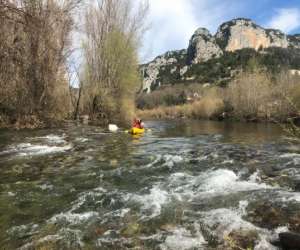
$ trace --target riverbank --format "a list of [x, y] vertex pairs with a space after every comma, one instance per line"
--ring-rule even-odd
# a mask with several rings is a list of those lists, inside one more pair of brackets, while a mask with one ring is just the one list
[[291, 120], [296, 124], [300, 124], [300, 117], [298, 114], [294, 114], [292, 119], [291, 116], [281, 117], [283, 116], [268, 116], [263, 113], [254, 115], [249, 115], [241, 116], [237, 115], [234, 111], [229, 109], [229, 107], [226, 107], [222, 99], [205, 99], [187, 104], [172, 106], [161, 106], [156, 108], [143, 110], [137, 110], [137, 116], [145, 120], [161, 120], [168, 119], [172, 120], [181, 119], [191, 119], [206, 120], [223, 121], [242, 122], [275, 123], [288, 124]]
[[297, 76], [292, 76], [285, 73], [281, 73], [276, 75], [271, 75], [266, 72], [257, 70], [253, 72], [243, 72], [233, 81], [226, 87], [199, 85], [186, 86], [184, 85], [164, 87], [149, 94], [140, 95], [137, 101], [138, 111], [138, 115], [145, 119], [180, 119], [178, 118], [191, 119], [232, 120], [236, 121], [267, 122], [285, 123], [291, 119], [295, 121], [300, 118], [300, 78]]

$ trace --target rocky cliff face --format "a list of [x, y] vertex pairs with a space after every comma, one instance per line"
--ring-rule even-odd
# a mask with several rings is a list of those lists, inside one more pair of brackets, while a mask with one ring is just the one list
[[187, 63], [189, 64], [198, 63], [204, 62], [212, 58], [221, 56], [224, 53], [216, 42], [215, 37], [213, 37], [207, 29], [203, 28], [199, 28], [193, 35], [190, 41], [188, 49], [188, 59]]
[[148, 64], [142, 65], [141, 68], [142, 73], [143, 77], [143, 83], [142, 90], [149, 93], [154, 88], [160, 86], [159, 75], [161, 70], [163, 70], [170, 65], [173, 65], [172, 69], [170, 69], [171, 73], [173, 73], [178, 70], [182, 70], [178, 65], [184, 65], [186, 60], [186, 55], [187, 51], [185, 50], [182, 50], [178, 51], [171, 51], [164, 54], [155, 58], [153, 61]]
[[272, 29], [265, 29], [259, 26], [249, 19], [240, 18], [224, 23], [219, 27], [217, 33], [213, 36], [206, 28], [199, 28], [193, 35], [190, 40], [187, 50], [169, 52], [156, 58], [151, 62], [141, 67], [144, 77], [142, 90], [149, 93], [155, 86], [159, 86], [161, 82], [160, 81], [161, 72], [169, 74], [177, 74], [176, 78], [185, 79], [185, 74], [191, 65], [200, 64], [208, 61], [214, 58], [219, 58], [226, 52], [232, 52], [243, 49], [250, 48], [258, 51], [271, 47], [300, 49], [300, 35], [288, 36], [280, 31]]
[[248, 19], [235, 19], [231, 21], [223, 24], [219, 28], [215, 36], [218, 43], [225, 51], [234, 51], [246, 48], [252, 48], [256, 50], [263, 48], [276, 47], [287, 48], [289, 44], [287, 36], [278, 30], [264, 29]]
[[293, 48], [300, 49], [300, 34], [299, 34], [292, 36], [288, 36], [289, 46]]

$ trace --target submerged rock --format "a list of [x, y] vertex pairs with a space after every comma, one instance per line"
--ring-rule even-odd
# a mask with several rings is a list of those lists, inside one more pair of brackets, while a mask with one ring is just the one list
[[289, 221], [289, 228], [290, 230], [295, 232], [300, 233], [300, 213], [297, 213], [297, 214], [290, 218]]
[[283, 249], [288, 250], [300, 250], [300, 234], [293, 233], [289, 232], [283, 232], [285, 233], [280, 233], [279, 236], [280, 242]]
[[254, 210], [249, 213], [249, 221], [260, 227], [271, 229], [281, 226], [287, 223], [287, 219], [282, 212], [280, 208], [275, 207], [271, 204], [265, 204], [267, 203], [262, 204], [258, 204], [254, 209]]
[[122, 230], [121, 229], [121, 234], [126, 237], [131, 237], [139, 233], [141, 228], [139, 224], [137, 223], [129, 223], [127, 227]]
[[224, 240], [225, 240], [225, 249], [239, 250], [240, 249], [254, 249], [255, 246], [258, 240], [259, 236], [257, 232], [253, 230], [243, 230], [239, 231], [234, 231], [230, 232]]
[[300, 180], [298, 179], [296, 180], [294, 180], [294, 189], [296, 192], [300, 192]]

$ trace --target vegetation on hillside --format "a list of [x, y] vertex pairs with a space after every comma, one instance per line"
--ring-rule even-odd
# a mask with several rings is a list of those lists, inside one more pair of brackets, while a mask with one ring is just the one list
[[292, 48], [268, 48], [257, 51], [249, 48], [235, 51], [233, 52], [225, 52], [224, 55], [219, 58], [215, 58], [202, 63], [190, 65], [186, 73], [182, 77], [180, 74], [180, 69], [186, 65], [186, 61], [181, 60], [174, 64], [171, 64], [161, 68], [159, 73], [159, 77], [158, 81], [163, 85], [198, 82], [203, 84], [205, 83], [216, 84], [219, 86], [226, 86], [238, 73], [247, 69], [249, 60], [253, 58], [267, 71], [274, 74], [287, 69], [300, 69], [300, 50]]

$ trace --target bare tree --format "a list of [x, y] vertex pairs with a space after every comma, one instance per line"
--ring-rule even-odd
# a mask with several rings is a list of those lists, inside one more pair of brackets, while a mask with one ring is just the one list
[[83, 112], [89, 113], [92, 118], [99, 118], [103, 121], [122, 120], [130, 119], [134, 108], [134, 95], [139, 78], [138, 69], [138, 49], [140, 45], [142, 36], [145, 30], [145, 18], [148, 11], [148, 2], [142, 2], [137, 8], [132, 0], [99, 0], [96, 6], [92, 5], [88, 8], [85, 19], [85, 30], [84, 55], [85, 65], [83, 70], [84, 77]]
[[73, 12], [81, 0], [0, 0], [0, 32], [1, 32], [0, 43], [0, 116], [8, 117], [11, 123], [15, 123], [28, 117], [34, 116], [37, 120], [43, 121], [61, 119], [68, 113], [68, 83], [66, 75], [66, 59], [69, 55], [71, 51], [71, 43], [70, 34], [73, 28]]

